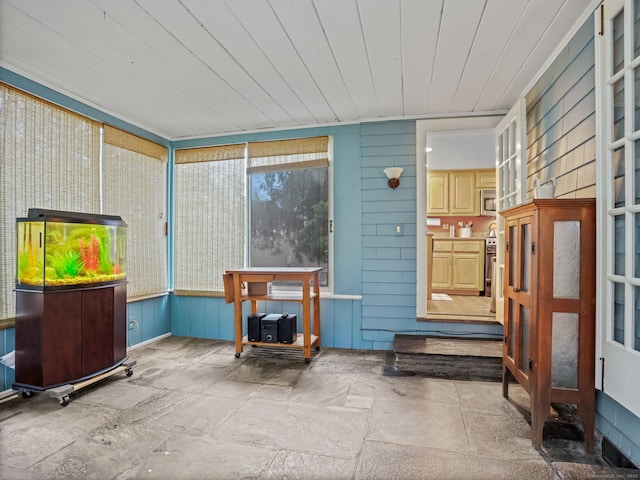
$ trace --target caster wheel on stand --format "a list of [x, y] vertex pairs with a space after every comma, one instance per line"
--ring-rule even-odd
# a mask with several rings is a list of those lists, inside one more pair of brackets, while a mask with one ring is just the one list
[[33, 397], [34, 393], [32, 391], [28, 391], [25, 390], [21, 391], [21, 397], [25, 399]]
[[240, 358], [240, 353], [235, 353], [235, 358]]
[[304, 360], [305, 364], [309, 364], [310, 363], [310, 359], [309, 358], [305, 358]]
[[69, 404], [70, 400], [68, 396], [63, 396], [65, 397], [60, 398], [59, 402], [60, 406], [65, 407]]
[[132, 369], [128, 368], [126, 370], [125, 368], [125, 373], [127, 377], [128, 377], [132, 376], [133, 372]]

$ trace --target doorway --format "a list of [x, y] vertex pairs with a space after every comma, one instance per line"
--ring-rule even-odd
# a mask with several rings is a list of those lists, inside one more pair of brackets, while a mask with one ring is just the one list
[[[437, 238], [449, 235], [448, 230], [442, 230], [449, 220], [461, 221], [449, 216], [442, 216], [438, 222], [427, 216], [427, 169], [437, 169], [438, 165], [448, 169], [468, 169], [495, 168], [494, 129], [504, 114], [500, 113], [496, 116], [423, 120], [417, 122], [416, 154], [417, 164], [416, 172], [417, 190], [417, 224], [424, 226], [417, 229], [417, 286], [416, 317], [420, 320], [431, 320], [461, 322], [470, 321], [477, 322], [482, 321], [495, 322], [495, 314], [489, 311], [491, 298], [483, 295], [468, 296], [458, 295], [454, 292], [441, 292], [434, 288], [436, 294], [443, 293], [446, 297], [437, 295], [428, 301], [427, 294], [430, 280], [428, 270], [427, 234], [432, 233]], [[489, 151], [483, 155], [478, 155], [478, 149], [474, 142], [484, 136], [489, 140]], [[471, 234], [483, 239], [488, 233], [488, 225], [494, 221], [488, 221], [486, 231], [476, 223], [477, 229]], [[465, 144], [472, 145], [468, 153], [461, 152], [459, 148]], [[427, 145], [431, 148], [430, 152], [426, 151]], [[481, 266], [484, 270], [484, 258]], [[440, 154], [435, 152], [439, 149]]]

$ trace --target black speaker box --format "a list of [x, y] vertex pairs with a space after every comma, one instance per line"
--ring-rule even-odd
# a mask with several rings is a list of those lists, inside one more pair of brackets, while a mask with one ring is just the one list
[[257, 342], [261, 342], [261, 319], [267, 314], [263, 313], [255, 313], [257, 314], [252, 314], [247, 317], [247, 326], [248, 336], [247, 334], [248, 341]]
[[290, 314], [284, 313], [279, 320], [278, 333], [278, 338], [279, 342], [289, 344], [294, 343], [297, 339], [297, 316], [294, 314]]
[[282, 314], [269, 314], [261, 319], [261, 334], [262, 342], [269, 343], [278, 343], [278, 324]]

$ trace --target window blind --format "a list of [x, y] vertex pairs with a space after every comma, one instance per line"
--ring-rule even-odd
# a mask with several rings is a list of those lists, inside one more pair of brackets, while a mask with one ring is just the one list
[[175, 154], [174, 259], [174, 290], [177, 295], [206, 295], [223, 292], [222, 275], [226, 269], [242, 267], [244, 263], [246, 178], [245, 169], [245, 144], [228, 145], [193, 149], [176, 150]]
[[120, 215], [127, 224], [127, 276], [128, 282], [127, 295], [129, 299], [162, 293], [168, 291], [166, 237], [165, 233], [167, 194], [167, 168], [168, 150], [162, 146], [110, 126], [104, 125], [104, 138], [102, 174], [103, 188], [103, 207], [106, 214]]
[[4, 83], [0, 84], [0, 239], [0, 321], [15, 318], [15, 296], [12, 291], [15, 285], [16, 245], [15, 221], [17, 217], [26, 217], [29, 208], [37, 208], [98, 213], [100, 205], [99, 192], [100, 123], [96, 122], [14, 88]]

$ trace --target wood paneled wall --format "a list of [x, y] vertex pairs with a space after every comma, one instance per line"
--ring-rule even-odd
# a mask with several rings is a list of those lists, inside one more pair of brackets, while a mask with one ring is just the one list
[[589, 18], [526, 96], [527, 114], [526, 123], [528, 152], [527, 176], [528, 194], [531, 199], [534, 180], [538, 178], [543, 183], [554, 177], [557, 182], [555, 197], [575, 198], [595, 197], [595, 66], [593, 24]]

